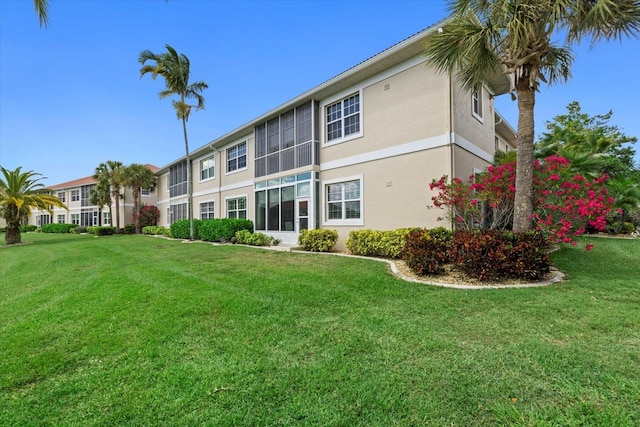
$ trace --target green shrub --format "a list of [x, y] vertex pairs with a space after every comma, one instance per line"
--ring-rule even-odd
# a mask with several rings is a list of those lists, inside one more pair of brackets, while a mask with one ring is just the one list
[[405, 243], [405, 238], [410, 231], [415, 230], [412, 228], [401, 228], [396, 230], [386, 231], [370, 230], [370, 229], [350, 231], [348, 238], [345, 243], [350, 252], [355, 255], [391, 258], [393, 259], [401, 257], [403, 247]]
[[121, 230], [122, 234], [135, 234], [135, 225], [133, 224], [126, 224]]
[[247, 219], [233, 218], [224, 218], [222, 219], [217, 219], [203, 220], [198, 228], [200, 238], [205, 241], [218, 242], [229, 242], [235, 237], [237, 232], [243, 230], [253, 232], [253, 222]]
[[482, 280], [490, 280], [508, 278], [533, 279], [539, 279], [545, 276], [550, 270], [551, 265], [549, 255], [550, 243], [546, 236], [538, 232], [517, 233], [494, 230], [459, 230], [454, 233], [451, 246], [451, 258], [458, 268], [470, 276]]
[[236, 243], [249, 245], [256, 246], [269, 246], [273, 245], [274, 241], [272, 237], [267, 235], [263, 233], [258, 232], [252, 233], [246, 230], [239, 230], [235, 235]]
[[[183, 239], [190, 239], [190, 223], [188, 219], [185, 220], [180, 220], [175, 222], [170, 225], [170, 236], [174, 238]], [[194, 239], [199, 239], [198, 229], [200, 224], [203, 220], [194, 219]]]
[[152, 235], [161, 235], [168, 236], [170, 232], [170, 229], [166, 227], [160, 226], [147, 226], [142, 228], [142, 230], [141, 230], [143, 234]]
[[87, 233], [87, 227], [85, 226], [77, 226], [69, 230], [73, 234], [78, 234]]
[[306, 229], [301, 231], [297, 241], [304, 250], [315, 252], [329, 252], [334, 247], [338, 237], [338, 232], [334, 230], [324, 229], [318, 229], [308, 230]]
[[116, 227], [108, 226], [89, 226], [91, 227], [87, 227], [87, 231], [89, 234], [93, 234], [97, 236], [102, 236], [111, 235], [115, 234], [116, 230]]
[[37, 230], [37, 226], [33, 225], [28, 225], [21, 225], [19, 228], [21, 233], [32, 232], [36, 231]]
[[77, 227], [77, 224], [68, 224], [59, 223], [55, 224], [46, 224], [41, 227], [41, 231], [44, 233], [58, 233], [62, 234], [69, 233], [71, 229]]
[[413, 229], [406, 237], [402, 253], [403, 259], [409, 268], [416, 273], [421, 275], [426, 274], [438, 274], [442, 272], [444, 265], [450, 262], [449, 250], [452, 236], [452, 232], [442, 227], [438, 227], [430, 230], [422, 229]]

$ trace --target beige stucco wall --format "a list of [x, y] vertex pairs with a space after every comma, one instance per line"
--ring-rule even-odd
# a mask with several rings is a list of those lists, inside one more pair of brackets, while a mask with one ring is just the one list
[[429, 189], [429, 183], [433, 180], [449, 174], [450, 166], [450, 146], [401, 155], [322, 172], [321, 185], [323, 189], [327, 181], [358, 176], [362, 176], [361, 196], [363, 201], [363, 226], [344, 226], [326, 220], [325, 204], [326, 195], [321, 196], [321, 227], [338, 230], [340, 240], [336, 249], [345, 250], [344, 242], [348, 236], [349, 231], [356, 229], [390, 230], [403, 227], [426, 227], [447, 226], [446, 222], [438, 221], [438, 217], [443, 217], [445, 213], [440, 209], [432, 207], [431, 197], [436, 194]]
[[494, 120], [495, 122], [493, 99], [489, 97], [489, 92], [483, 88], [482, 93], [482, 98], [483, 114], [481, 120], [473, 114], [472, 109], [471, 93], [455, 84], [453, 89], [454, 107], [454, 118], [453, 127], [456, 137], [462, 137], [467, 141], [472, 142], [476, 147], [491, 155], [494, 151], [495, 143]]
[[[427, 67], [423, 61], [404, 70], [399, 69], [395, 74], [387, 76], [387, 71], [341, 94], [347, 96], [351, 92], [361, 91], [362, 136], [341, 143], [327, 144], [324, 133], [326, 129], [324, 114], [321, 114], [321, 162], [328, 162], [390, 147], [395, 145], [414, 142], [432, 137], [444, 137], [449, 131], [449, 113], [448, 102], [449, 98], [448, 77]], [[339, 99], [332, 97], [321, 101], [321, 108]]]

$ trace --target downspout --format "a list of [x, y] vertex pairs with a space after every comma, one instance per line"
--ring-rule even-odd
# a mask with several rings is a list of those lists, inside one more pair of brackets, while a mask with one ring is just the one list
[[[450, 122], [449, 127], [449, 136], [450, 158], [450, 165], [451, 181], [452, 183], [455, 176], [455, 164], [454, 160], [455, 144], [454, 113], [454, 105], [453, 107], [454, 100], [452, 78], [452, 71], [449, 71], [448, 79], [449, 95], [449, 118]], [[451, 219], [451, 230], [454, 230], [455, 222], [452, 214]]]

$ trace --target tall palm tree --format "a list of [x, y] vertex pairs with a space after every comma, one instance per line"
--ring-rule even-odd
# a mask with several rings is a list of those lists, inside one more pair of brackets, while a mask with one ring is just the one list
[[26, 217], [31, 214], [31, 209], [34, 208], [48, 212], [53, 216], [52, 207], [55, 206], [67, 209], [66, 205], [57, 197], [51, 194], [40, 181], [45, 178], [41, 175], [32, 171], [22, 172], [20, 167], [11, 171], [0, 166], [0, 170], [2, 174], [0, 178], [0, 209], [7, 223], [5, 238], [6, 245], [21, 243], [20, 224], [21, 218]]
[[[120, 227], [120, 206], [121, 190], [123, 185], [122, 174], [123, 166], [122, 162], [109, 160], [99, 165], [96, 169], [93, 178], [98, 182], [98, 186], [106, 186], [110, 189], [111, 195], [115, 203], [116, 216], [116, 233], [119, 233]], [[110, 211], [111, 213], [111, 205], [109, 205]]]
[[155, 188], [157, 180], [151, 169], [145, 165], [133, 163], [123, 169], [122, 174], [123, 183], [124, 185], [132, 188], [132, 194], [134, 202], [134, 214], [136, 233], [140, 234], [140, 224], [139, 219], [140, 209], [141, 189], [151, 189]]
[[[190, 239], [194, 238], [192, 199], [192, 188], [191, 165], [186, 124], [189, 118], [192, 109], [198, 110], [204, 108], [205, 103], [204, 98], [201, 94], [208, 86], [204, 81], [189, 83], [190, 73], [190, 61], [184, 54], [179, 54], [169, 44], [165, 45], [167, 52], [158, 55], [146, 49], [140, 53], [138, 60], [142, 67], [140, 71], [140, 77], [150, 73], [153, 80], [160, 76], [165, 79], [165, 89], [159, 93], [161, 99], [175, 95], [179, 96], [179, 100], [173, 100], [172, 104], [176, 111], [177, 118], [182, 121], [183, 132], [185, 147], [185, 157], [187, 165], [187, 207], [190, 224]], [[187, 99], [195, 99], [196, 105], [187, 104]], [[149, 61], [155, 64], [145, 64]]]
[[[471, 90], [489, 82], [492, 76], [501, 73], [508, 75], [511, 81], [511, 96], [518, 101], [517, 159], [514, 231], [525, 231], [531, 229], [534, 144], [534, 115], [535, 95], [542, 83], [554, 84], [570, 79], [573, 60], [571, 46], [585, 38], [591, 39], [592, 44], [602, 40], [620, 39], [624, 36], [638, 37], [640, 29], [640, 1], [633, 0], [451, 0], [449, 4], [451, 15], [443, 24], [438, 32], [434, 32], [427, 40], [425, 50], [435, 67], [444, 72], [457, 72], [462, 86]], [[564, 35], [564, 44], [558, 46], [554, 40]]]
[[90, 194], [89, 203], [92, 205], [98, 206], [99, 216], [99, 225], [103, 225], [102, 222], [102, 209], [105, 205], [108, 206], [109, 212], [109, 218], [112, 219], [112, 203], [109, 185], [102, 182], [98, 182], [98, 184], [92, 189]]

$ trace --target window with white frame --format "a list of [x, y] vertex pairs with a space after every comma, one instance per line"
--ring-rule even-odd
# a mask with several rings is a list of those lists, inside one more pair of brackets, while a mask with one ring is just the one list
[[362, 217], [361, 178], [357, 179], [340, 182], [325, 183], [325, 217], [328, 222], [335, 221], [351, 222], [361, 224]]
[[204, 220], [209, 219], [213, 219], [215, 218], [214, 211], [214, 202], [207, 202], [203, 203], [200, 203], [200, 209], [201, 219]]
[[62, 214], [58, 214], [57, 217], [57, 223], [64, 224], [66, 220], [66, 215]]
[[327, 142], [336, 141], [349, 136], [360, 132], [361, 126], [360, 103], [360, 94], [356, 93], [338, 102], [331, 104], [326, 107], [326, 134]]
[[247, 215], [247, 197], [239, 197], [237, 198], [231, 198], [226, 200], [227, 208], [227, 218], [241, 218], [246, 219]]
[[187, 203], [183, 203], [177, 204], [170, 205], [169, 212], [169, 223], [172, 224], [177, 221], [187, 219], [188, 215]]
[[146, 188], [141, 188], [140, 192], [141, 196], [148, 197], [150, 196], [151, 190], [152, 189]]
[[482, 88], [481, 90], [474, 89], [472, 92], [472, 114], [478, 119], [482, 120], [483, 116]]
[[246, 141], [228, 149], [227, 150], [227, 172], [231, 172], [242, 169], [246, 168], [247, 164], [247, 146]]
[[103, 219], [102, 224], [105, 225], [111, 225], [111, 221], [110, 214], [109, 212], [103, 212], [102, 215], [103, 215]]
[[80, 214], [78, 213], [72, 213], [71, 216], [71, 223], [74, 224], [79, 225], [80, 223]]
[[201, 172], [200, 180], [204, 180], [211, 179], [215, 177], [215, 173], [214, 166], [215, 162], [215, 158], [212, 154], [212, 156], [200, 161], [200, 174]]
[[66, 192], [62, 191], [61, 192], [57, 192], [57, 197], [64, 203], [66, 203]]
[[80, 201], [80, 191], [78, 190], [71, 190], [71, 202], [75, 202]]

